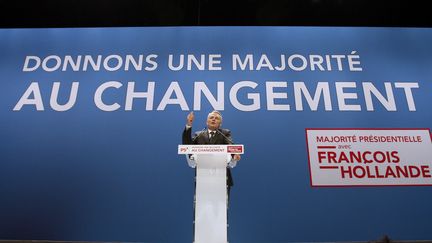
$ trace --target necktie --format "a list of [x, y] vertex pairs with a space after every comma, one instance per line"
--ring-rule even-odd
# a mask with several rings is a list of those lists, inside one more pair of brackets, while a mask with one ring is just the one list
[[209, 139], [212, 139], [215, 133], [213, 130], [211, 133], [210, 131], [210, 135]]

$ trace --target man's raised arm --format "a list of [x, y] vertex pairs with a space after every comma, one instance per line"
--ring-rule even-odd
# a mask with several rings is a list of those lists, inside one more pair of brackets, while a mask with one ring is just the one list
[[182, 139], [182, 143], [185, 144], [192, 144], [192, 127], [194, 118], [194, 114], [193, 111], [188, 114], [187, 119], [186, 126], [183, 132]]

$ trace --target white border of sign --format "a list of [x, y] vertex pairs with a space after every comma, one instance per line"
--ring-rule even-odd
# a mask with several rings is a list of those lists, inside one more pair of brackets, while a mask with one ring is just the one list
[[[429, 128], [305, 128], [306, 136], [310, 181], [312, 187], [388, 186], [432, 186], [432, 140], [432, 135]], [[403, 176], [405, 172], [409, 176]], [[417, 173], [421, 174], [415, 177]]]

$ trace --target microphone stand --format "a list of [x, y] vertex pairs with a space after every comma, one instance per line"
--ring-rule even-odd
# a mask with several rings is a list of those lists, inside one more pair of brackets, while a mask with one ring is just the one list
[[222, 133], [219, 129], [215, 130], [225, 138], [229, 141], [227, 142], [230, 142], [230, 144], [234, 144], [233, 140], [228, 137]]
[[192, 145], [198, 137], [202, 134], [203, 134], [203, 133], [206, 129], [206, 127], [204, 128], [199, 132], [197, 136], [195, 136], [192, 140]]

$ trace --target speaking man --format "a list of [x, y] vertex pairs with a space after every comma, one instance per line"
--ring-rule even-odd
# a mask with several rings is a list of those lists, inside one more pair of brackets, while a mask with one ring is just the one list
[[[213, 111], [208, 114], [206, 123], [207, 127], [200, 131], [195, 133], [192, 138], [192, 127], [194, 119], [194, 113], [190, 112], [187, 117], [187, 121], [186, 126], [183, 132], [182, 139], [183, 144], [233, 144], [230, 130], [221, 128], [222, 120], [222, 116], [220, 112], [216, 111]], [[242, 158], [239, 154], [233, 154], [231, 160], [228, 164], [227, 169], [227, 182], [228, 196], [230, 191], [231, 186], [233, 186], [233, 181], [230, 169], [236, 166], [237, 162]], [[189, 166], [195, 168], [197, 163], [192, 159], [188, 160]]]

